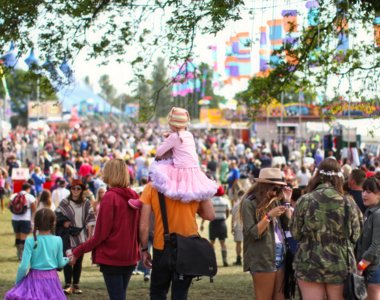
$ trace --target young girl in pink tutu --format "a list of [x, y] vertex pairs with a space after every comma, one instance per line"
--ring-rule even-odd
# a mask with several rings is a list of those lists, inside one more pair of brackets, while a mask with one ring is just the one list
[[[35, 300], [66, 300], [56, 269], [64, 267], [70, 260], [63, 256], [63, 244], [61, 238], [52, 234], [55, 224], [55, 214], [50, 208], [43, 208], [36, 212], [33, 236], [26, 239], [25, 246], [21, 262], [18, 269], [16, 280], [16, 285], [6, 293], [4, 300], [18, 300], [22, 299]], [[39, 233], [36, 235], [37, 229]]]
[[[173, 107], [167, 117], [169, 126], [171, 130], [164, 142], [159, 146], [156, 152], [156, 159], [160, 159], [152, 164], [150, 172], [150, 176], [153, 186], [160, 192], [169, 197], [184, 202], [210, 200], [216, 193], [218, 189], [217, 183], [211, 180], [201, 171], [195, 145], [193, 135], [187, 129], [190, 119], [188, 111], [182, 108]], [[163, 159], [170, 151], [171, 151], [171, 159]]]

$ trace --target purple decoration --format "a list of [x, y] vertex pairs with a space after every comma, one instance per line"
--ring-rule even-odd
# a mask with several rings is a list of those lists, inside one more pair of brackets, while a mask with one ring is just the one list
[[297, 43], [298, 42], [298, 38], [296, 37], [292, 37], [288, 36], [284, 38], [284, 43], [290, 44], [293, 45]]
[[263, 72], [268, 70], [268, 64], [266, 60], [264, 59], [260, 59], [260, 71], [261, 71]]
[[297, 10], [283, 10], [282, 12], [282, 16], [284, 17], [293, 16], [297, 16], [298, 12], [297, 14]]
[[319, 8], [319, 4], [317, 0], [310, 0], [312, 1], [307, 1], [306, 6], [307, 9]]
[[239, 43], [237, 42], [233, 42], [232, 45], [232, 53], [235, 54], [239, 54]]
[[230, 66], [228, 67], [229, 71], [229, 77], [239, 77], [240, 73], [239, 75], [239, 67], [237, 66]]

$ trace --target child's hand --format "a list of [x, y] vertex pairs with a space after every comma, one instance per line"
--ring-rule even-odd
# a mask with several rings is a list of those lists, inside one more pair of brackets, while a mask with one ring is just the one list
[[167, 138], [170, 134], [170, 132], [165, 132], [162, 134], [164, 138]]

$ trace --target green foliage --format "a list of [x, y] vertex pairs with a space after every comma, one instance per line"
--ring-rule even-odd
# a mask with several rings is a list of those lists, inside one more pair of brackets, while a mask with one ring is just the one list
[[154, 67], [152, 74], [152, 78], [151, 89], [153, 102], [155, 105], [155, 116], [159, 118], [160, 117], [166, 117], [170, 109], [173, 105], [172, 97], [171, 94], [171, 90], [169, 86], [170, 80], [167, 73], [168, 67], [165, 63], [164, 59], [159, 57]]
[[112, 105], [114, 105], [116, 101], [115, 100], [117, 93], [117, 91], [115, 87], [111, 84], [109, 76], [109, 75], [104, 74], [106, 75], [102, 75], [99, 79], [99, 86], [101, 89], [100, 96], [102, 97], [108, 102]]
[[[48, 78], [34, 73], [21, 70], [14, 70], [14, 71], [6, 73], [6, 80], [11, 99], [12, 107], [13, 112], [19, 116], [17, 119], [17, 124], [25, 125], [27, 122], [27, 111], [28, 101], [37, 101], [37, 91], [39, 91], [38, 98], [39, 101], [58, 101], [55, 91]], [[0, 84], [0, 98], [5, 98], [5, 93], [4, 88], [2, 84]], [[37, 87], [39, 83], [39, 90]]]
[[[16, 41], [20, 54], [26, 52], [29, 47], [35, 46], [43, 56], [48, 53], [55, 64], [64, 58], [74, 59], [80, 51], [85, 50], [89, 58], [102, 58], [102, 63], [107, 63], [110, 58], [117, 61], [127, 60], [131, 62], [138, 78], [151, 62], [157, 51], [162, 52], [170, 63], [185, 61], [193, 56], [194, 39], [199, 34], [214, 34], [225, 28], [229, 21], [241, 19], [241, 10], [246, 8], [243, 0], [166, 0], [162, 1], [154, 0], [143, 1], [133, 0], [59, 0], [55, 1], [39, 0], [29, 1], [1, 1], [0, 20], [0, 50], [4, 53], [10, 41]], [[312, 81], [314, 86], [323, 88], [333, 74], [343, 80], [363, 81], [362, 91], [376, 91], [380, 64], [379, 51], [373, 44], [360, 41], [360, 30], [366, 30], [370, 36], [373, 30], [373, 17], [380, 14], [380, 2], [376, 0], [360, 0], [342, 1], [320, 0], [319, 25], [304, 30], [295, 49], [288, 45], [276, 51], [282, 60], [272, 72], [268, 83], [273, 90], [261, 91], [251, 85], [254, 90], [248, 93], [261, 95], [253, 101], [265, 103], [273, 94], [277, 94], [295, 82], [294, 75], [309, 85]], [[345, 53], [337, 53], [337, 35], [339, 30], [359, 40]], [[284, 59], [285, 52], [299, 62], [293, 66]], [[345, 19], [349, 23], [348, 29], [341, 26]], [[334, 7], [333, 3], [339, 3], [338, 7], [340, 12]], [[131, 45], [135, 51], [129, 51]], [[38, 42], [34, 43], [37, 34]]]

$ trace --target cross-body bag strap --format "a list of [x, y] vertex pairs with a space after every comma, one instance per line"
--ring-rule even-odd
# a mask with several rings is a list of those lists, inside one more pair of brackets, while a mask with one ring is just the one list
[[345, 196], [343, 197], [344, 205], [344, 229], [346, 240], [346, 260], [347, 272], [350, 273], [352, 272], [349, 260], [349, 229], [348, 225], [349, 217], [349, 210], [347, 200]]
[[162, 193], [158, 192], [160, 207], [162, 220], [164, 228], [164, 241], [166, 242], [170, 240], [169, 237], [169, 230], [167, 216], [167, 212], [166, 208], [165, 197]]

